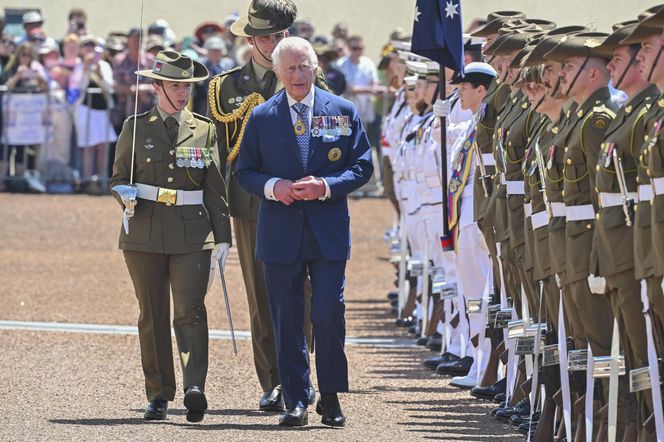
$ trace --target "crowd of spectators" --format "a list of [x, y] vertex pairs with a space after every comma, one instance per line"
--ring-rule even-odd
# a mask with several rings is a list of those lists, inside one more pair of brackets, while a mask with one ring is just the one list
[[[114, 154], [114, 143], [125, 119], [135, 112], [145, 112], [155, 104], [155, 97], [148, 78], [140, 78], [137, 84], [135, 70], [151, 68], [156, 54], [163, 49], [174, 49], [202, 62], [210, 70], [211, 77], [246, 63], [251, 53], [247, 40], [232, 35], [229, 29], [238, 16], [233, 14], [218, 22], [206, 21], [197, 26], [190, 35], [182, 37], [176, 35], [166, 20], [160, 18], [145, 29], [132, 28], [124, 32], [113, 32], [103, 37], [89, 30], [86, 11], [75, 7], [68, 15], [68, 29], [65, 35], [57, 37], [47, 34], [48, 26], [39, 11], [29, 11], [22, 15], [23, 32], [19, 36], [4, 31], [4, 20], [0, 22], [0, 90], [3, 97], [0, 118], [0, 190], [104, 193]], [[337, 23], [328, 36], [318, 33], [311, 19], [299, 19], [288, 32], [312, 41], [319, 58], [320, 66], [326, 76], [329, 88], [336, 94], [345, 96], [356, 104], [374, 146], [379, 149], [378, 135], [387, 87], [383, 86], [375, 62], [365, 55], [363, 37], [350, 34], [346, 23]], [[5, 134], [9, 121], [5, 111], [10, 100], [18, 94], [41, 94], [48, 95], [47, 108], [40, 120], [45, 129], [45, 142], [39, 145], [24, 145], [7, 141]], [[208, 80], [195, 85], [190, 105], [192, 111], [206, 115]]]

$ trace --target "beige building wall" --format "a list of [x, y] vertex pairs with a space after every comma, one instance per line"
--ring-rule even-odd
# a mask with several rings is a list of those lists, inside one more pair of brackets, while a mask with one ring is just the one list
[[[350, 32], [363, 35], [366, 40], [366, 55], [376, 59], [382, 46], [394, 28], [398, 27], [411, 32], [415, 0], [295, 0], [300, 10], [300, 17], [312, 18], [319, 33], [329, 33], [336, 22], [344, 21], [348, 24]], [[620, 2], [613, 0], [559, 0], [552, 2], [541, 0], [462, 0], [463, 16], [466, 26], [475, 18], [485, 17], [488, 12], [496, 10], [519, 10], [525, 12], [529, 17], [553, 20], [560, 25], [581, 24], [608, 32], [612, 23], [633, 19], [642, 11], [658, 2], [651, 0], [632, 0], [628, 2]], [[89, 27], [94, 33], [104, 36], [111, 31], [124, 31], [140, 22], [140, 0], [0, 0], [0, 8], [33, 6], [41, 9], [46, 21], [45, 28], [50, 35], [60, 37], [66, 31], [68, 10], [75, 6], [83, 7], [89, 14]], [[220, 20], [235, 10], [242, 15], [246, 13], [249, 0], [144, 0], [144, 27], [162, 17], [169, 22], [179, 38], [192, 33], [195, 26], [205, 20]]]

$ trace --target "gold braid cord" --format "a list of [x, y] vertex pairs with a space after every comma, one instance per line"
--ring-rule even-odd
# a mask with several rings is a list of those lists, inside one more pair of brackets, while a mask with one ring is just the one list
[[[214, 78], [211, 82], [208, 94], [209, 105], [213, 118], [217, 121], [226, 125], [226, 146], [230, 149], [230, 139], [236, 134], [238, 120], [242, 120], [240, 131], [238, 137], [227, 158], [227, 162], [233, 162], [239, 153], [240, 148], [248, 118], [246, 118], [256, 106], [266, 101], [259, 93], [255, 92], [249, 95], [239, 108], [228, 114], [220, 113], [221, 105], [217, 100], [221, 83], [220, 78]], [[229, 124], [234, 123], [234, 129], [233, 133], [229, 138]]]

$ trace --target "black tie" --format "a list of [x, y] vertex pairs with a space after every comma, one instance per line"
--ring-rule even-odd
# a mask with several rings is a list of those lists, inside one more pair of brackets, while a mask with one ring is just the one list
[[176, 142], [179, 128], [179, 124], [175, 118], [168, 116], [164, 122], [166, 127], [167, 133], [169, 137], [172, 146]]
[[277, 80], [275, 75], [273, 71], [269, 70], [265, 73], [264, 80], [264, 88], [263, 88], [266, 98], [272, 96], [276, 87]]

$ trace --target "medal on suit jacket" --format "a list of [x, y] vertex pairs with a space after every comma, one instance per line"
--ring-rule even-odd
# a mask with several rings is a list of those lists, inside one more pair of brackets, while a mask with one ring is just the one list
[[352, 133], [350, 117], [341, 115], [342, 116], [313, 116], [312, 118], [311, 133], [312, 137], [339, 136], [350, 136]]
[[295, 133], [297, 136], [301, 136], [305, 134], [306, 130], [304, 123], [300, 118], [299, 115], [294, 125], [294, 129]]

